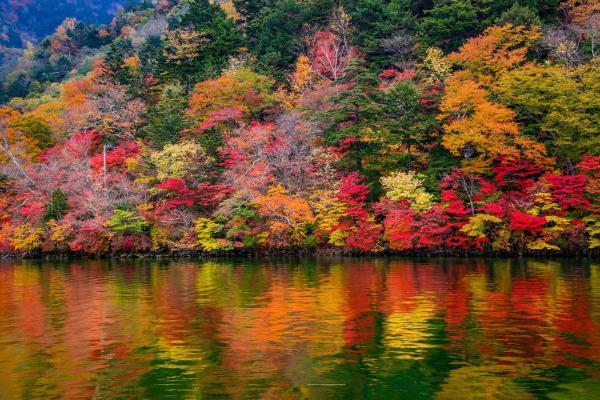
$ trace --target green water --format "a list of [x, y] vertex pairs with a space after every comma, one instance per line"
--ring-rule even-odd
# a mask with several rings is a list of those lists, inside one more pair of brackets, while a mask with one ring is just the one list
[[580, 260], [340, 259], [272, 259], [258, 260], [152, 262], [146, 261], [0, 262], [0, 399], [457, 399], [600, 399], [600, 262]]

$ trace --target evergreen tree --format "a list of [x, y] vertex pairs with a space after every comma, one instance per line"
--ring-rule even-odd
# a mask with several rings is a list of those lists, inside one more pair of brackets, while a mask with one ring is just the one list
[[56, 220], [60, 220], [68, 209], [68, 199], [66, 195], [62, 190], [58, 189], [54, 189], [50, 194], [48, 198], [47, 208], [45, 213], [43, 216], [43, 221], [48, 221], [52, 219]]
[[435, 46], [440, 47], [447, 51], [456, 50], [467, 38], [475, 36], [483, 29], [482, 18], [484, 15], [484, 10], [473, 4], [471, 0], [435, 0], [433, 4], [433, 8], [425, 11], [425, 15], [419, 24], [418, 39], [427, 46]]
[[148, 111], [148, 122], [144, 132], [146, 137], [158, 147], [161, 147], [168, 143], [176, 142], [180, 137], [182, 131], [190, 126], [190, 122], [184, 111], [187, 105], [187, 99], [184, 89], [179, 85], [168, 85], [163, 90], [159, 102]]
[[228, 18], [225, 12], [219, 5], [207, 0], [189, 0], [186, 4], [186, 12], [171, 19], [169, 29], [173, 31], [182, 30], [194, 30], [197, 34], [197, 38], [192, 39], [199, 47], [192, 57], [184, 62], [168, 62], [169, 56], [173, 49], [167, 49], [163, 52], [167, 57], [163, 72], [169, 77], [177, 79], [189, 86], [205, 79], [217, 76], [226, 67], [228, 58], [236, 54], [238, 50], [243, 44], [242, 37], [236, 28], [235, 23], [232, 19]]

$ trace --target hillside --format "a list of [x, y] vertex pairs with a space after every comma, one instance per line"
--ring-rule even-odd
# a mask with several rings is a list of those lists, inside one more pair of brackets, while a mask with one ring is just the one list
[[104, 254], [316, 251], [357, 253], [416, 252], [455, 254], [476, 253], [594, 253], [600, 246], [600, 6], [595, 0], [345, 0], [268, 0], [254, 1], [163, 0], [130, 6], [104, 26], [68, 19], [37, 45], [29, 47], [5, 75], [0, 92], [0, 246], [6, 254], [37, 255], [44, 253]]
[[119, 6], [126, 4], [127, 1], [109, 0], [0, 0], [0, 45], [11, 48], [23, 48], [28, 41], [37, 42], [53, 32], [58, 25], [66, 18], [74, 18], [82, 22], [100, 24], [108, 23], [116, 13]]

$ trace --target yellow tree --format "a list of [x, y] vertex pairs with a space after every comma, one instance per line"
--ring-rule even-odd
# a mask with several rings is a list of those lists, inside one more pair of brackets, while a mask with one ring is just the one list
[[472, 172], [482, 172], [489, 168], [492, 160], [498, 157], [525, 158], [541, 165], [551, 164], [551, 160], [546, 156], [544, 145], [520, 134], [515, 113], [506, 106], [492, 100], [490, 90], [501, 75], [524, 62], [529, 45], [539, 37], [539, 28], [514, 27], [509, 24], [504, 26], [488, 28], [482, 36], [468, 40], [458, 52], [450, 54], [448, 59], [463, 68], [454, 73], [445, 80], [445, 94], [440, 106], [439, 118], [445, 121], [443, 144], [453, 155], [462, 157], [466, 170]]
[[247, 119], [276, 104], [277, 96], [273, 91], [275, 87], [275, 81], [271, 78], [257, 73], [245, 67], [240, 67], [226, 72], [220, 77], [201, 82], [196, 85], [190, 98], [188, 114], [200, 124], [223, 110], [240, 110], [243, 116]]

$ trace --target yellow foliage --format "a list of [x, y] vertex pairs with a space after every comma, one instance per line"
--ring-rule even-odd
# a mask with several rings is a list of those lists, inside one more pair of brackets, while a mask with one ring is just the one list
[[309, 87], [312, 81], [313, 76], [311, 64], [309, 58], [305, 55], [300, 55], [297, 60], [295, 66], [295, 71], [291, 74], [292, 86], [293, 90], [298, 93]]
[[201, 145], [192, 140], [185, 141], [166, 145], [162, 150], [152, 153], [151, 159], [156, 168], [158, 180], [163, 180], [169, 178], [181, 178], [185, 176], [190, 172], [198, 168], [201, 161], [208, 162], [212, 160], [207, 157], [205, 151]]
[[330, 233], [328, 243], [333, 245], [337, 247], [344, 247], [345, 245], [350, 232], [345, 230], [335, 230]]
[[42, 246], [43, 240], [44, 230], [41, 228], [36, 228], [27, 223], [18, 227], [14, 228], [12, 235], [11, 244], [16, 250], [30, 252], [38, 249]]
[[472, 172], [482, 172], [491, 165], [491, 160], [501, 156], [512, 158], [527, 158], [539, 165], [548, 165], [552, 162], [546, 155], [546, 151], [544, 145], [519, 134], [514, 112], [504, 105], [491, 102], [488, 98], [488, 94], [481, 84], [467, 78], [463, 72], [457, 72], [446, 80], [446, 93], [440, 105], [441, 114], [437, 117], [448, 120], [444, 127], [445, 133], [443, 137], [443, 146], [456, 156], [462, 156], [466, 161], [466, 165], [471, 167]]
[[600, 218], [597, 216], [591, 216], [584, 219], [584, 222], [586, 222], [586, 227], [585, 229], [588, 234], [589, 238], [589, 245], [588, 245], [590, 249], [599, 248], [600, 246]]
[[395, 172], [388, 176], [380, 178], [382, 185], [386, 193], [386, 197], [394, 201], [405, 199], [410, 201], [410, 208], [418, 212], [423, 212], [428, 210], [434, 205], [434, 196], [424, 190], [422, 179], [418, 177], [414, 171], [408, 172]]
[[338, 246], [344, 246], [348, 232], [342, 232], [334, 231], [335, 226], [339, 224], [341, 219], [343, 218], [347, 207], [335, 197], [335, 193], [332, 191], [322, 191], [314, 194], [311, 200], [311, 205], [315, 212], [316, 217], [315, 219], [318, 230], [321, 234], [329, 236], [329, 243]]
[[150, 234], [152, 244], [151, 251], [159, 251], [171, 244], [167, 232], [163, 229], [155, 225], [151, 227]]
[[228, 71], [218, 78], [204, 81], [197, 84], [194, 89], [190, 98], [188, 113], [200, 122], [204, 121], [212, 112], [226, 108], [236, 108], [241, 110], [246, 114], [251, 114], [277, 103], [277, 96], [272, 91], [276, 82], [271, 78], [257, 73], [245, 67], [241, 67]]
[[499, 218], [490, 214], [477, 214], [469, 218], [468, 223], [464, 225], [460, 230], [465, 233], [471, 237], [486, 237], [486, 228], [491, 224], [497, 224], [503, 221]]
[[527, 243], [526, 247], [530, 250], [560, 250], [559, 246], [552, 245], [540, 238], [537, 239], [531, 242]]
[[71, 231], [71, 225], [67, 224], [59, 224], [56, 220], [52, 219], [47, 222], [49, 230], [49, 238], [56, 243], [60, 243], [65, 242], [68, 238]]
[[200, 217], [195, 222], [195, 230], [197, 238], [197, 243], [203, 251], [209, 252], [219, 250], [228, 247], [229, 243], [227, 240], [214, 238], [215, 234], [222, 230], [223, 227], [219, 224], [210, 219]]
[[424, 67], [430, 72], [430, 76], [425, 79], [430, 84], [435, 84], [440, 82], [447, 78], [451, 73], [451, 65], [447, 61], [441, 49], [434, 47], [427, 49], [425, 58], [424, 59]]
[[166, 44], [163, 54], [169, 62], [179, 65], [189, 62], [198, 56], [202, 48], [209, 40], [204, 33], [200, 33], [190, 28], [185, 28], [166, 32], [164, 36]]
[[541, 29], [537, 26], [528, 27], [508, 24], [502, 26], [494, 26], [487, 28], [483, 34], [477, 37], [469, 39], [457, 52], [450, 54], [448, 58], [464, 67], [482, 79], [481, 75], [495, 75], [507, 70], [524, 61], [529, 47], [541, 38]]
[[140, 64], [140, 60], [138, 55], [134, 55], [125, 59], [123, 63], [123, 66], [128, 69], [130, 73], [135, 74], [139, 71]]
[[505, 251], [509, 251], [511, 247], [510, 240], [511, 235], [511, 231], [507, 228], [500, 228], [496, 233], [496, 237], [492, 245], [492, 249], [497, 251], [500, 250]]

